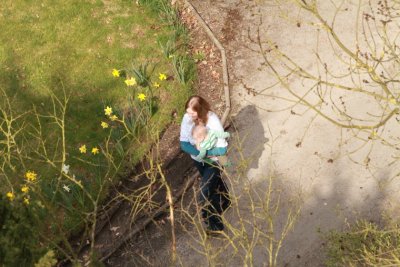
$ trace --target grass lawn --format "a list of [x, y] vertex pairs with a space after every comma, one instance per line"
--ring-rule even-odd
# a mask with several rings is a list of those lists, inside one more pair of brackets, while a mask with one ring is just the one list
[[[104, 109], [109, 105], [119, 118], [133, 112], [128, 100], [133, 96], [135, 105], [144, 105], [145, 101], [137, 101], [137, 94], [144, 93], [149, 101], [151, 87], [159, 107], [146, 127], [159, 132], [171, 119], [170, 113], [177, 105], [182, 106], [190, 91], [189, 86], [180, 85], [179, 79], [159, 80], [159, 73], [174, 76], [172, 60], [165, 56], [159, 44], [171, 39], [175, 30], [156, 12], [127, 0], [109, 1], [92, 0], [88, 1], [72, 0], [56, 1], [44, 0], [40, 1], [4, 0], [0, 6], [0, 154], [0, 177], [3, 181], [0, 186], [0, 200], [4, 210], [9, 210], [9, 219], [13, 210], [29, 208], [38, 216], [53, 216], [37, 227], [39, 232], [37, 238], [43, 247], [48, 246], [43, 236], [47, 236], [47, 241], [61, 232], [67, 233], [79, 229], [86, 214], [94, 208], [87, 200], [86, 192], [94, 199], [99, 200], [104, 195], [103, 180], [119, 172], [119, 166], [112, 166], [120, 154], [106, 151], [114, 145], [113, 135], [122, 136], [118, 125], [105, 115]], [[143, 129], [127, 142], [121, 142], [130, 153], [131, 165], [142, 156], [148, 145], [142, 138], [149, 135]], [[149, 64], [146, 72], [150, 79], [148, 86], [141, 87], [136, 85], [129, 87], [124, 83], [124, 79], [132, 77], [132, 70], [145, 63]], [[127, 77], [113, 77], [112, 69], [127, 70]], [[98, 148], [112, 157], [113, 163], [101, 153], [95, 155], [91, 153], [91, 148]], [[65, 112], [56, 100], [64, 100], [64, 93], [69, 98]], [[24, 175], [32, 169], [37, 175], [34, 181], [28, 181]], [[70, 179], [65, 179], [62, 170], [63, 164], [69, 166]], [[27, 184], [32, 196], [20, 189]], [[82, 154], [78, 148], [86, 144], [87, 152]], [[104, 129], [100, 126], [102, 122], [107, 122], [109, 127]], [[85, 192], [73, 179], [81, 181]], [[0, 242], [9, 237], [3, 233]], [[30, 202], [21, 207], [23, 201]], [[161, 87], [153, 86], [156, 81]], [[6, 223], [0, 219], [0, 226]], [[5, 257], [0, 250], [0, 258]], [[31, 255], [31, 261], [37, 256]]]

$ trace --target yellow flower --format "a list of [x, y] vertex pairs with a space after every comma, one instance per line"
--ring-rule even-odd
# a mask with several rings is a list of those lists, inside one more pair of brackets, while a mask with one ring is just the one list
[[82, 145], [79, 149], [80, 153], [86, 153], [87, 151], [86, 145]]
[[104, 110], [105, 111], [105, 115], [110, 116], [112, 113], [113, 112], [111, 107], [107, 106]]
[[11, 201], [15, 198], [14, 194], [12, 192], [8, 192], [6, 195], [9, 199]]
[[159, 80], [162, 80], [160, 81], [165, 80], [167, 79], [167, 78], [166, 74], [162, 73], [160, 73], [159, 76]]
[[175, 55], [171, 54], [167, 57], [169, 58], [173, 58], [174, 56]]
[[27, 205], [29, 205], [30, 201], [29, 203], [29, 198], [25, 197], [24, 198], [23, 203]]
[[136, 79], [132, 77], [129, 79], [125, 80], [125, 84], [128, 86], [133, 86], [137, 84]]
[[119, 70], [115, 69], [112, 70], [112, 75], [115, 77], [119, 77], [120, 75], [120, 74]]
[[111, 121], [114, 121], [118, 119], [119, 118], [115, 115], [111, 115], [113, 116], [110, 116]]
[[138, 98], [140, 101], [144, 101], [146, 99], [146, 95], [142, 93], [140, 93], [138, 94]]
[[22, 187], [21, 186], [21, 190], [23, 193], [27, 193], [29, 191], [29, 187], [25, 185]]
[[37, 174], [33, 171], [28, 171], [27, 173], [26, 171], [25, 178], [29, 181], [35, 181], [37, 178]]
[[391, 104], [396, 104], [397, 102], [395, 98], [390, 98], [389, 101]]
[[95, 155], [99, 153], [99, 149], [97, 147], [93, 147], [95, 148], [92, 148], [91, 152], [93, 152], [91, 153]]
[[156, 82], [154, 82], [153, 85], [155, 88], [159, 88], [160, 86], [160, 84]]
[[104, 129], [109, 127], [108, 123], [104, 122], [101, 122], [101, 127]]

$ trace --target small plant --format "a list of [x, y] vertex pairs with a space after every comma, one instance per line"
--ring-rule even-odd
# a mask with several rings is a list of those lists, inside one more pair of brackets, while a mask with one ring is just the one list
[[175, 39], [179, 39], [179, 38], [183, 39], [184, 42], [187, 42], [188, 40], [188, 36], [189, 36], [187, 28], [180, 20], [177, 20], [173, 25], [174, 31], [174, 35]]
[[134, 67], [132, 68], [133, 76], [135, 76], [137, 82], [140, 86], [145, 87], [149, 85], [150, 81], [151, 72], [155, 69], [153, 67], [153, 70], [149, 72], [148, 67], [148, 62], [141, 64], [137, 67]]
[[161, 48], [163, 53], [166, 58], [170, 58], [175, 52], [178, 48], [174, 39], [170, 38], [164, 43], [160, 41], [158, 42]]
[[194, 71], [194, 66], [193, 61], [188, 58], [188, 57], [180, 55], [173, 57], [172, 62], [174, 67], [174, 71], [176, 75], [176, 76], [180, 82], [181, 83], [185, 85], [186, 84], [191, 80], [193, 79]]
[[171, 6], [169, 2], [164, 0], [159, 0], [154, 2], [158, 2], [158, 5], [160, 12], [162, 20], [172, 25], [176, 23], [179, 19], [177, 14], [178, 14], [177, 10], [175, 7]]
[[204, 60], [205, 59], [205, 55], [202, 51], [198, 51], [194, 53], [193, 58], [196, 63], [197, 63]]

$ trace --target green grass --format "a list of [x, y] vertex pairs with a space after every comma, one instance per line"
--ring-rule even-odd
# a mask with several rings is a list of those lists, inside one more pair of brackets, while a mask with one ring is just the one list
[[[107, 133], [99, 125], [104, 116], [104, 105], [126, 106], [127, 91], [122, 81], [111, 76], [111, 70], [136, 67], [149, 63], [155, 67], [152, 77], [155, 81], [159, 72], [173, 73], [167, 59], [162, 60], [162, 51], [156, 41], [167, 39], [173, 30], [160, 20], [158, 13], [148, 11], [131, 1], [94, 1], [70, 1], [44, 1], [37, 3], [26, 1], [7, 1], [0, 6], [0, 26], [2, 30], [0, 34], [0, 87], [15, 97], [12, 110], [26, 110], [35, 105], [41, 113], [51, 113], [53, 108], [49, 94], [51, 90], [59, 97], [64, 89], [70, 97], [67, 115], [66, 135], [70, 158], [68, 162], [79, 155], [77, 147], [81, 144], [94, 146], [102, 142]], [[179, 86], [175, 83], [164, 83], [161, 88], [168, 91], [173, 97]], [[53, 125], [46, 125], [48, 135], [54, 130]]]
[[[185, 47], [179, 39], [187, 39], [186, 33], [181, 24], [176, 22], [177, 16], [172, 14], [174, 10], [166, 5], [167, 1], [161, 0], [152, 1], [141, 6], [136, 5], [134, 1], [83, 1], [75, 0], [55, 1], [45, 0], [41, 1], [5, 0], [0, 6], [0, 87], [11, 100], [11, 112], [15, 114], [32, 111], [12, 126], [16, 129], [25, 127], [18, 136], [12, 159], [16, 170], [9, 168], [3, 159], [0, 178], [8, 181], [0, 185], [0, 198], [4, 205], [2, 214], [14, 214], [16, 200], [7, 204], [6, 192], [13, 191], [21, 201], [20, 187], [24, 182], [23, 174], [28, 170], [34, 170], [39, 176], [34, 193], [42, 197], [32, 201], [30, 209], [18, 207], [24, 215], [20, 224], [27, 229], [37, 229], [43, 247], [58, 243], [65, 237], [55, 237], [63, 231], [67, 237], [69, 233], [78, 231], [87, 219], [87, 213], [94, 208], [78, 185], [69, 183], [71, 194], [62, 190], [61, 186], [69, 181], [60, 179], [62, 146], [61, 131], [52, 118], [34, 116], [33, 108], [41, 115], [62, 114], [59, 107], [54, 108], [52, 94], [61, 99], [66, 94], [69, 98], [65, 119], [66, 163], [92, 197], [102, 199], [107, 194], [107, 188], [102, 187], [106, 178], [115, 177], [123, 166], [132, 166], [142, 158], [158, 134], [172, 119], [171, 114], [178, 106], [178, 113], [191, 91], [190, 79], [194, 78], [193, 68], [192, 61], [179, 65], [186, 84], [181, 84], [178, 77], [167, 81], [158, 81], [158, 74], [163, 73], [173, 76], [175, 72], [171, 59], [165, 56], [160, 45], [174, 38], [180, 49], [173, 52], [177, 55], [185, 55]], [[109, 135], [115, 138], [110, 140], [111, 148], [124, 133], [116, 127], [104, 129], [99, 125], [103, 121], [110, 122], [104, 114], [104, 107], [110, 105], [120, 117], [133, 112], [128, 100], [130, 96], [143, 92], [149, 97], [150, 89], [138, 86], [133, 88], [125, 86], [123, 78], [114, 78], [111, 73], [113, 68], [126, 70], [129, 75], [146, 78], [142, 86], [158, 82], [162, 87], [151, 89], [156, 99], [155, 113], [145, 127], [135, 131], [136, 137], [130, 142], [122, 142], [121, 148], [129, 154], [119, 153], [115, 148], [111, 153], [115, 161], [122, 161], [122, 165], [112, 166], [104, 157], [89, 155], [92, 147], [103, 147]], [[42, 149], [39, 141], [30, 135], [38, 129], [39, 121], [42, 128], [41, 136], [47, 150]], [[30, 226], [34, 217], [46, 221], [35, 228]], [[89, 150], [86, 155], [80, 155], [78, 148], [85, 143]], [[53, 165], [45, 159], [38, 158], [37, 152], [55, 160]], [[7, 106], [4, 95], [0, 96], [0, 109]], [[18, 217], [9, 216], [8, 220], [13, 223], [19, 221]], [[5, 114], [0, 114], [0, 125], [4, 126]], [[7, 150], [5, 145], [0, 142], [0, 154]], [[36, 260], [37, 255], [33, 253], [27, 262]], [[0, 132], [0, 141], [6, 140], [6, 134]], [[16, 146], [26, 153], [17, 153]], [[8, 222], [0, 220], [0, 227]], [[1, 240], [8, 240], [4, 234]], [[10, 248], [16, 244], [10, 241]], [[133, 105], [141, 105], [136, 101]]]
[[[70, 97], [66, 120], [66, 140], [69, 157], [66, 162], [73, 165], [80, 163], [73, 159], [79, 156], [78, 147], [82, 144], [89, 146], [96, 146], [102, 142], [108, 133], [99, 126], [104, 118], [104, 105], [126, 106], [127, 91], [123, 82], [112, 77], [111, 72], [113, 68], [121, 69], [146, 62], [157, 62], [156, 72], [168, 72], [169, 67], [167, 60], [159, 62], [162, 52], [157, 43], [158, 39], [169, 35], [171, 31], [166, 25], [161, 25], [157, 14], [149, 12], [130, 1], [70, 1], [43, 1], [39, 3], [28, 1], [7, 1], [0, 6], [0, 26], [2, 30], [0, 34], [0, 87], [14, 97], [13, 111], [21, 111], [36, 106], [41, 114], [53, 113], [53, 106], [50, 99], [50, 91], [61, 97], [63, 89]], [[57, 129], [50, 119], [43, 119], [46, 138], [58, 134]], [[41, 174], [48, 174], [48, 170], [43, 170]], [[57, 143], [53, 139], [54, 147]]]
[[[1, 34], [0, 32], [1, 70], [0, 85], [12, 94], [18, 94], [17, 106], [23, 109], [33, 104], [46, 110], [51, 108], [49, 101], [49, 89], [59, 93], [63, 87], [71, 96], [71, 102], [68, 114], [69, 126], [66, 130], [73, 134], [68, 135], [70, 143], [90, 142], [96, 143], [102, 139], [98, 125], [98, 119], [103, 113], [103, 104], [111, 102], [117, 104], [124, 101], [125, 95], [122, 84], [111, 76], [111, 69], [128, 67], [133, 62], [151, 61], [159, 58], [161, 52], [156, 43], [157, 35], [168, 35], [168, 28], [155, 30], [151, 27], [158, 24], [157, 16], [145, 13], [131, 1], [120, 1], [104, 4], [100, 1], [91, 1], [94, 3], [85, 3], [81, 1], [61, 1], [56, 4], [52, 1], [42, 1], [42, 5], [27, 1], [7, 1], [1, 5], [0, 12], [4, 15], [0, 20]], [[158, 65], [159, 69], [167, 70], [165, 62]]]

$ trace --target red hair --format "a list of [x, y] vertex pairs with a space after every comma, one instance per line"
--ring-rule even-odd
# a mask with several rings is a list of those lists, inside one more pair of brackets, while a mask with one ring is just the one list
[[189, 107], [190, 108], [197, 113], [198, 118], [195, 120], [195, 124], [199, 124], [201, 122], [205, 124], [207, 124], [208, 118], [208, 112], [211, 111], [210, 105], [205, 99], [200, 96], [196, 95], [190, 97], [187, 101], [185, 105], [185, 109], [186, 111]]

